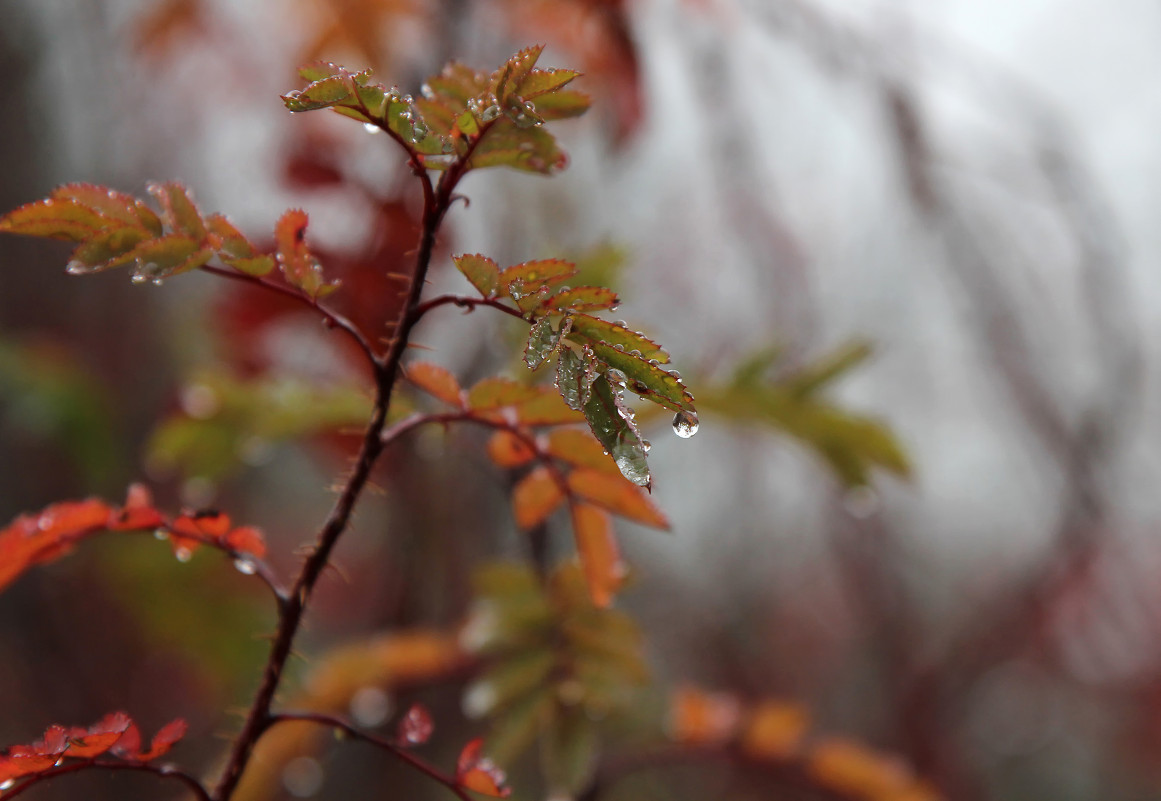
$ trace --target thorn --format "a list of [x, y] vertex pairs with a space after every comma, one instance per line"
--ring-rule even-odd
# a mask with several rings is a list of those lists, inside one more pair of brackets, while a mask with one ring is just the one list
[[390, 272], [385, 274], [387, 278], [397, 281], [408, 282], [412, 281], [412, 276], [408, 274], [394, 272]]
[[425, 351], [433, 351], [436, 349], [434, 347], [417, 343], [408, 342], [407, 347]]

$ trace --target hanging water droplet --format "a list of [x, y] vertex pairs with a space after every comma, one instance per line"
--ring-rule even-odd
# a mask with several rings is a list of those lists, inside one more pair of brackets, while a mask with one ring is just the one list
[[380, 133], [380, 128], [374, 123], [370, 122], [366, 122], [363, 126], [365, 131], [370, 134], [376, 134]]
[[641, 440], [641, 448], [645, 453], [649, 453], [652, 447], [651, 443], [647, 440]]
[[165, 280], [161, 277], [154, 277], [151, 282], [155, 286], [162, 286]]
[[6, 791], [11, 788], [16, 784], [15, 779], [10, 778], [0, 783], [0, 792]]
[[607, 378], [609, 383], [622, 388], [626, 382], [626, 376], [621, 370], [614, 368], [610, 368], [607, 372]]
[[683, 438], [689, 438], [697, 433], [699, 426], [699, 421], [695, 412], [682, 410], [678, 412], [673, 419], [672, 426], [674, 433]]
[[66, 267], [66, 273], [70, 275], [80, 275], [88, 272], [90, 268], [80, 261], [70, 261]]
[[138, 285], [146, 283], [148, 281], [148, 277], [146, 275], [139, 273], [134, 273], [131, 277], [131, 282]]
[[257, 570], [257, 565], [251, 558], [245, 557], [238, 557], [233, 563], [236, 570], [244, 575], [254, 575]]
[[485, 122], [489, 122], [493, 121], [499, 117], [501, 113], [501, 108], [497, 105], [490, 105], [483, 109], [480, 115], [480, 119]]
[[186, 547], [182, 546], [175, 549], [175, 558], [182, 563], [188, 563], [192, 558], [192, 551]]

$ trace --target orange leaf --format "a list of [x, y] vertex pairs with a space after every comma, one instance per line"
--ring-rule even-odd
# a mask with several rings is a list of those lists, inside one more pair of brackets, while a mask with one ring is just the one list
[[669, 524], [666, 518], [649, 499], [642, 489], [620, 476], [587, 468], [577, 468], [568, 475], [568, 485], [572, 492], [590, 502], [607, 510], [641, 524], [660, 529], [669, 529]]
[[110, 514], [108, 528], [115, 531], [123, 531], [156, 528], [165, 522], [161, 513], [152, 506], [152, 498], [148, 488], [141, 484], [136, 483], [129, 486], [126, 502], [123, 508]]
[[739, 701], [734, 697], [724, 693], [710, 693], [694, 687], [687, 686], [678, 689], [671, 700], [669, 726], [671, 737], [678, 742], [699, 745], [722, 744], [732, 739], [737, 730], [741, 716]]
[[188, 728], [186, 721], [182, 719], [175, 719], [161, 728], [152, 739], [149, 751], [137, 754], [134, 759], [144, 762], [149, 761], [167, 753], [185, 734]]
[[741, 736], [741, 746], [744, 751], [755, 758], [784, 760], [794, 756], [798, 751], [810, 722], [810, 713], [804, 705], [774, 701], [766, 701], [761, 703], [750, 712]]
[[427, 362], [412, 362], [406, 368], [406, 377], [414, 385], [436, 398], [448, 404], [459, 408], [463, 407], [462, 391], [454, 375], [443, 367]]
[[870, 801], [892, 801], [904, 798], [917, 801], [925, 797], [935, 799], [936, 795], [920, 796], [915, 792], [931, 792], [916, 779], [905, 763], [895, 757], [875, 751], [855, 741], [834, 737], [818, 743], [807, 757], [807, 770], [821, 784], [842, 793]]
[[517, 524], [522, 528], [529, 529], [541, 524], [558, 507], [565, 497], [553, 475], [545, 467], [538, 467], [523, 477], [513, 490], [512, 503]]
[[616, 463], [599, 442], [588, 430], [577, 428], [562, 428], [551, 431], [548, 438], [547, 453], [577, 467], [585, 467], [615, 476], [621, 475]]
[[489, 440], [487, 448], [489, 456], [497, 466], [509, 468], [520, 466], [527, 463], [535, 457], [535, 453], [522, 438], [509, 431], [500, 430], [496, 432]]
[[602, 509], [583, 503], [574, 503], [571, 508], [574, 533], [581, 562], [593, 602], [598, 607], [608, 607], [624, 580], [627, 570], [621, 558], [614, 534], [611, 517]]

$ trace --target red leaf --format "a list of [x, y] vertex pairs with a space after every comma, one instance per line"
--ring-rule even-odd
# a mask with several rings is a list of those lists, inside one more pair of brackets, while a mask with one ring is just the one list
[[149, 751], [137, 754], [131, 758], [137, 761], [147, 762], [165, 754], [186, 734], [188, 726], [185, 720], [179, 718], [172, 721], [161, 728], [152, 739]]
[[434, 723], [430, 714], [426, 707], [420, 704], [413, 704], [398, 724], [397, 739], [400, 744], [406, 746], [420, 745], [427, 742], [430, 738], [434, 729]]
[[129, 486], [125, 505], [121, 510], [112, 512], [109, 517], [108, 528], [115, 531], [150, 529], [160, 526], [166, 521], [159, 511], [152, 506], [152, 498], [148, 488], [141, 484], [136, 483]]
[[243, 526], [234, 529], [224, 538], [223, 543], [227, 548], [236, 553], [248, 554], [258, 558], [264, 557], [266, 552], [266, 546], [260, 530], [252, 526]]
[[320, 264], [306, 245], [305, 232], [308, 221], [307, 213], [299, 209], [293, 209], [285, 212], [277, 222], [275, 230], [278, 260], [287, 282], [312, 296], [317, 296], [325, 284]]
[[483, 739], [477, 738], [466, 744], [457, 761], [456, 779], [459, 785], [469, 790], [490, 796], [504, 798], [510, 795], [511, 790], [505, 786], [506, 774], [487, 758], [482, 756]]

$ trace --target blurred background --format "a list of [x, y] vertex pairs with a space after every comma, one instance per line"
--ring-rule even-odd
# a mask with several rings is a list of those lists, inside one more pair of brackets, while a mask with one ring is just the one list
[[[809, 711], [813, 730], [859, 742], [926, 782], [907, 799], [1140, 799], [1161, 797], [1161, 509], [1158, 417], [1161, 166], [1161, 7], [1147, 2], [831, 2], [827, 0], [129, 0], [104, 3], [10, 0], [0, 8], [2, 211], [44, 196], [60, 182], [89, 181], [142, 195], [147, 180], [181, 180], [206, 212], [221, 211], [260, 243], [287, 206], [309, 211], [311, 243], [346, 287], [334, 301], [371, 329], [401, 302], [387, 272], [407, 270], [419, 212], [415, 188], [391, 144], [332, 114], [288, 115], [277, 96], [300, 85], [295, 66], [319, 58], [364, 68], [412, 93], [450, 58], [488, 70], [530, 42], [548, 45], [540, 65], [580, 68], [594, 111], [556, 127], [572, 163], [553, 179], [495, 170], [471, 174], [443, 232], [435, 288], [464, 291], [446, 255], [480, 251], [506, 263], [563, 254], [619, 289], [622, 315], [667, 347], [703, 411], [699, 435], [684, 441], [650, 418], [655, 500], [673, 521], [670, 535], [618, 524], [634, 580], [619, 603], [640, 625], [655, 684], [637, 713], [661, 722], [672, 686], [696, 686], [742, 706], [775, 697]], [[217, 506], [266, 530], [276, 567], [287, 574], [328, 508], [369, 402], [359, 369], [311, 315], [198, 274], [138, 287], [121, 274], [67, 277], [65, 245], [0, 238], [0, 519], [65, 498], [121, 497], [130, 481], [146, 480], [164, 508]], [[0, 596], [0, 742], [31, 742], [49, 723], [84, 724], [122, 707], [149, 730], [178, 715], [192, 723], [176, 759], [210, 773], [257, 680], [273, 618], [262, 590], [208, 553], [182, 565], [152, 540], [108, 536], [23, 577]], [[527, 552], [507, 505], [508, 478], [487, 462], [478, 433], [427, 431], [392, 449], [315, 604], [291, 685], [310, 695], [331, 648], [393, 631], [452, 631], [464, 617], [476, 564]], [[602, 798], [904, 798], [713, 763], [659, 770]], [[446, 791], [360, 750], [328, 749], [283, 776], [267, 797], [438, 797]], [[500, 370], [518, 371], [519, 333], [501, 320], [446, 311], [416, 335], [465, 384]], [[417, 693], [433, 708], [445, 763], [482, 722], [463, 720], [455, 669], [427, 687], [383, 690], [379, 722]], [[31, 791], [29, 798], [176, 798], [144, 777], [79, 776]], [[552, 522], [553, 552], [571, 553], [567, 519]]]

